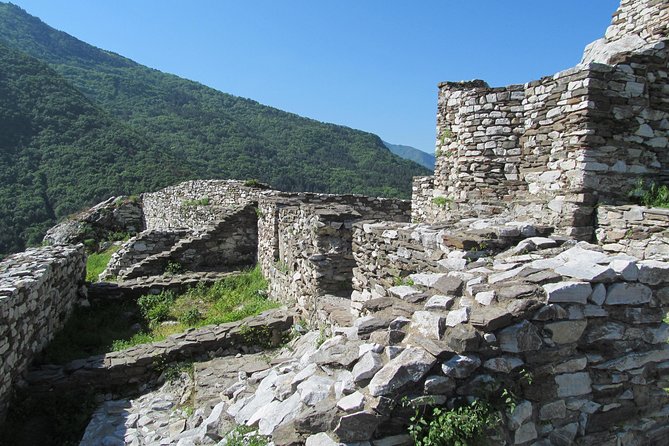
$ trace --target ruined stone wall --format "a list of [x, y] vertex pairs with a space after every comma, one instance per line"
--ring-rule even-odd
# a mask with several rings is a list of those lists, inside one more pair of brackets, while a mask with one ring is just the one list
[[261, 196], [258, 207], [258, 261], [265, 277], [269, 279], [271, 295], [283, 301], [297, 302], [304, 309], [312, 310], [319, 295], [330, 294], [349, 297], [350, 293], [351, 271], [354, 265], [351, 252], [352, 223], [364, 219], [408, 221], [410, 217], [410, 203], [406, 201], [353, 195], [291, 194], [279, 192], [268, 192]]
[[359, 315], [367, 301], [387, 297], [385, 289], [406, 284], [410, 275], [417, 273], [434, 273], [442, 271], [462, 271], [476, 263], [481, 257], [488, 257], [512, 246], [521, 240], [528, 239], [526, 248], [531, 249], [551, 232], [550, 228], [536, 226], [520, 222], [503, 222], [492, 220], [476, 220], [466, 219], [457, 223], [432, 225], [385, 222], [376, 223], [368, 222], [361, 222], [354, 225], [353, 244], [353, 253], [356, 263], [353, 273], [353, 292], [351, 296], [351, 308], [354, 314]]
[[620, 7], [613, 16], [612, 24], [606, 31], [606, 36], [607, 41], [612, 42], [619, 40], [630, 34], [636, 35], [648, 43], [656, 41], [666, 37], [669, 25], [669, 4], [662, 0], [622, 0]]
[[669, 107], [669, 59], [667, 55], [669, 2], [654, 0], [622, 1], [604, 40], [588, 47], [582, 64], [552, 76], [522, 85], [494, 88], [479, 80], [459, 83], [447, 82], [439, 85], [437, 121], [437, 158], [432, 189], [427, 179], [421, 179], [414, 187], [413, 221], [433, 222], [504, 214], [554, 226], [564, 234], [582, 239], [592, 238], [595, 206], [597, 202], [622, 204], [626, 202], [626, 193], [638, 179], [669, 182]]
[[610, 252], [621, 252], [642, 259], [649, 259], [669, 261], [669, 209], [649, 208], [633, 205], [625, 206], [599, 206], [597, 210], [597, 239], [604, 249]]
[[[240, 321], [201, 327], [188, 332], [171, 335], [162, 341], [137, 345], [127, 349], [75, 360], [64, 365], [46, 365], [31, 369], [27, 376], [29, 391], [33, 393], [59, 391], [72, 392], [83, 388], [100, 392], [113, 392], [115, 396], [129, 395], [145, 389], [163, 373], [165, 365], [174, 362], [225, 356], [230, 356], [255, 350], [261, 350], [260, 345], [277, 347], [293, 324], [293, 313], [281, 310], [269, 310], [259, 315], [249, 317]], [[256, 333], [262, 333], [263, 339], [259, 339]]]
[[21, 253], [12, 255], [0, 263], [0, 421], [4, 418], [13, 386], [19, 382], [35, 355], [42, 350], [65, 323], [79, 298], [78, 290], [83, 281], [85, 273], [85, 256], [83, 246], [58, 246], [29, 249]]
[[268, 187], [263, 185], [255, 186], [246, 186], [244, 181], [230, 180], [199, 180], [186, 182], [166, 188], [154, 193], [143, 194], [142, 199], [146, 229], [169, 230], [183, 228], [194, 230], [199, 229], [220, 219], [222, 213], [229, 209], [253, 203], [257, 203], [260, 193]]
[[118, 251], [113, 254], [106, 268], [100, 276], [103, 278], [112, 278], [120, 275], [122, 271], [140, 262], [153, 255], [161, 253], [170, 249], [181, 239], [191, 234], [190, 230], [174, 230], [170, 231], [148, 230], [141, 233], [125, 242]]
[[293, 301], [307, 311], [316, 309], [318, 297], [326, 294], [349, 297], [351, 292], [351, 272], [355, 263], [351, 251], [352, 223], [360, 219], [360, 214], [346, 206], [331, 205], [325, 209], [310, 205], [294, 206], [279, 209], [278, 224], [279, 257], [269, 270], [270, 294], [285, 301]]
[[[366, 301], [354, 326], [335, 329], [335, 336], [314, 347], [316, 332], [295, 348], [301, 361], [290, 360], [276, 365], [259, 386], [246, 382], [246, 393], [236, 397], [227, 412], [239, 423], [258, 423], [261, 434], [272, 434], [277, 443], [286, 438], [302, 440], [307, 444], [366, 443], [410, 444], [405, 435], [415, 413], [430, 413], [429, 405], [446, 411], [476, 400], [488, 403], [500, 421], [486, 427], [485, 438], [492, 445], [520, 445], [666, 444], [669, 439], [669, 396], [664, 389], [669, 383], [669, 326], [662, 321], [669, 306], [669, 263], [606, 255], [596, 246], [555, 237], [529, 237], [505, 249], [499, 245], [485, 254], [473, 228], [460, 235], [435, 228], [424, 232], [419, 225], [403, 225], [410, 236], [407, 240], [392, 232], [400, 228], [370, 224], [365, 234], [381, 231], [379, 243], [400, 247], [424, 245], [402, 259], [422, 270], [431, 259], [412, 257], [417, 252], [428, 254], [432, 245], [470, 253], [447, 259], [454, 262], [438, 263], [439, 272], [422, 271], [408, 276], [404, 285], [378, 286], [379, 297]], [[481, 228], [502, 238], [529, 236], [530, 226], [506, 225]], [[369, 266], [365, 259], [359, 259], [359, 266]], [[284, 382], [294, 385], [287, 392]]]
[[438, 155], [432, 192], [425, 184], [415, 188], [418, 200], [414, 208], [414, 218], [433, 223], [444, 217], [445, 211], [436, 209], [435, 199], [428, 200], [423, 196], [446, 197], [447, 214], [463, 216], [489, 216], [507, 212], [517, 218], [524, 216], [527, 220], [555, 226], [568, 235], [580, 238], [589, 238], [593, 230], [593, 211], [595, 202], [618, 203], [627, 201], [627, 193], [640, 178], [663, 182], [669, 181], [669, 119], [669, 89], [667, 48], [663, 42], [644, 52], [628, 55], [615, 66], [596, 64], [577, 67], [520, 87], [512, 86], [506, 89], [491, 89], [479, 81], [458, 84], [448, 83], [440, 85], [438, 121]]
[[98, 204], [87, 210], [68, 218], [48, 230], [44, 238], [45, 243], [55, 245], [84, 243], [92, 240], [99, 242], [112, 239], [122, 234], [135, 234], [144, 229], [144, 225], [141, 204], [136, 197], [119, 196], [121, 197], [112, 197]]
[[169, 249], [146, 258], [121, 272], [121, 277], [125, 280], [145, 276], [163, 275], [171, 262], [182, 271], [224, 271], [251, 266], [256, 262], [258, 242], [258, 231], [256, 208], [256, 204], [249, 204], [244, 207], [232, 209], [227, 209], [219, 215], [215, 224], [207, 226], [187, 237], [181, 239]]

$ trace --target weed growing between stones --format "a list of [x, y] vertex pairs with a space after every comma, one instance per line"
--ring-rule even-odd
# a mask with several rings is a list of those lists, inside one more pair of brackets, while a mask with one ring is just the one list
[[86, 266], [86, 280], [90, 282], [97, 282], [99, 274], [102, 273], [107, 266], [111, 258], [112, 254], [119, 250], [120, 246], [114, 245], [99, 253], [92, 253], [88, 255]]
[[169, 276], [177, 275], [183, 272], [184, 270], [183, 265], [177, 261], [168, 261], [164, 271], [165, 275], [171, 275]]
[[266, 437], [258, 435], [253, 428], [245, 426], [238, 426], [225, 436], [225, 442], [226, 446], [267, 446], [270, 440]]
[[443, 196], [438, 196], [440, 197], [435, 197], [432, 199], [432, 203], [436, 206], [444, 208], [446, 208], [450, 207], [450, 202], [451, 204], [452, 200], [448, 198]]
[[210, 205], [210, 198], [208, 197], [202, 197], [204, 198], [186, 200], [182, 201], [182, 205], [187, 207], [206, 206]]
[[669, 185], [659, 185], [654, 182], [646, 183], [640, 179], [629, 193], [629, 197], [637, 203], [647, 207], [654, 207], [669, 208]]
[[393, 279], [393, 285], [396, 286], [411, 286], [415, 285], [414, 280], [409, 277], [401, 278], [403, 277], [395, 276]]

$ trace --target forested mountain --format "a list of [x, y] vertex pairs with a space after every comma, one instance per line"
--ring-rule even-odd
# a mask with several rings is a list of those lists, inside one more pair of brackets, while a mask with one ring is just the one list
[[431, 170], [434, 170], [435, 162], [435, 156], [410, 146], [393, 144], [383, 141], [384, 144], [392, 153], [405, 159], [413, 161]]
[[189, 173], [168, 154], [160, 152], [148, 138], [110, 116], [92, 103], [47, 65], [35, 59], [0, 44], [0, 253], [22, 249], [25, 242], [38, 244], [44, 232], [56, 219], [79, 209], [89, 202], [120, 193], [138, 192], [165, 184], [174, 176], [183, 176]]
[[0, 40], [2, 44], [0, 122], [2, 161], [0, 179], [2, 207], [0, 225], [0, 253], [22, 248], [24, 242], [34, 243], [56, 219], [111, 195], [153, 189], [192, 178], [256, 178], [281, 190], [364, 194], [394, 197], [409, 197], [412, 176], [430, 174], [426, 169], [392, 154], [378, 136], [346, 127], [323, 123], [220, 92], [206, 86], [143, 66], [119, 55], [96, 48], [54, 29], [12, 4], [0, 3]]

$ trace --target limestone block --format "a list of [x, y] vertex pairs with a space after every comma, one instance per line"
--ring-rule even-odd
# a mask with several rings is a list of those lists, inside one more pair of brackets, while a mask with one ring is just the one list
[[609, 285], [605, 302], [606, 305], [637, 305], [647, 303], [652, 300], [652, 290], [643, 284], [637, 283], [616, 283]]
[[421, 348], [415, 347], [408, 347], [398, 356], [385, 365], [372, 379], [369, 385], [369, 391], [372, 396], [381, 396], [395, 391], [410, 382], [417, 382], [429, 371], [436, 362], [436, 358]]
[[557, 390], [558, 397], [562, 398], [587, 394], [592, 391], [591, 384], [591, 380], [589, 374], [586, 372], [579, 372], [579, 373], [556, 375], [555, 380], [558, 387]]
[[534, 351], [540, 349], [543, 343], [536, 326], [525, 320], [517, 324], [501, 330], [498, 334], [499, 345], [501, 350], [506, 352], [517, 353], [529, 351]]
[[564, 282], [542, 285], [547, 295], [547, 303], [575, 303], [586, 304], [588, 298], [592, 292], [592, 287], [590, 283], [582, 282], [574, 282], [566, 281]]

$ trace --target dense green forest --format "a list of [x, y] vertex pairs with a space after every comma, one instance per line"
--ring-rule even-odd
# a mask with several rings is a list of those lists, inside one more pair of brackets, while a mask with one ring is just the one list
[[0, 199], [2, 203], [0, 253], [22, 249], [25, 243], [35, 243], [55, 220], [111, 195], [149, 190], [192, 178], [256, 178], [281, 190], [341, 193], [359, 193], [392, 197], [409, 197], [412, 176], [429, 174], [428, 170], [392, 154], [377, 135], [319, 122], [217, 91], [206, 86], [143, 66], [121, 56], [96, 48], [54, 29], [12, 4], [0, 3], [0, 40], [2, 44], [0, 116], [2, 163], [0, 167]]
[[0, 124], [0, 251], [5, 252], [23, 249], [25, 243], [32, 244], [39, 243], [44, 232], [56, 219], [78, 210], [84, 205], [120, 193], [130, 193], [154, 188], [170, 182], [172, 177], [181, 177], [189, 173], [168, 154], [162, 153], [144, 136], [116, 120], [94, 105], [59, 75], [43, 63], [0, 44]]

